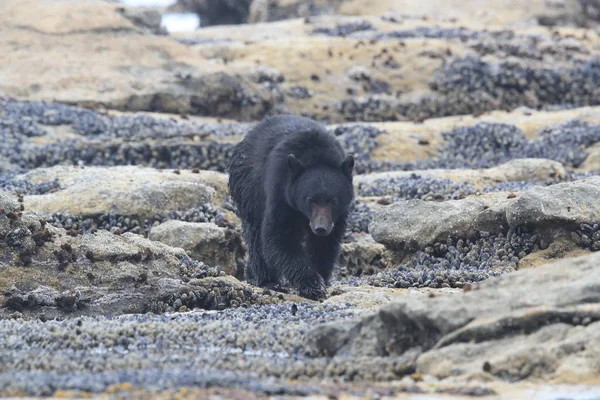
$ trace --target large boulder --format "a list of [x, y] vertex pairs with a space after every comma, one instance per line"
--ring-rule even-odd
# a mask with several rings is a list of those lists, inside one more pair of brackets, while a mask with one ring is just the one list
[[354, 321], [331, 323], [313, 329], [305, 339], [309, 354], [338, 358], [357, 357], [398, 357], [410, 353], [418, 373], [440, 377], [483, 374], [510, 381], [532, 378], [553, 379], [560, 381], [598, 379], [598, 350], [600, 343], [600, 292], [596, 289], [600, 283], [600, 253], [560, 261], [534, 269], [528, 269], [491, 279], [470, 291], [422, 298], [407, 297], [382, 308], [377, 312]]

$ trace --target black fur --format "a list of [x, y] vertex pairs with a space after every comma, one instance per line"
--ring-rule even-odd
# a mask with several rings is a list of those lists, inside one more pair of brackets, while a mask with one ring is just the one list
[[305, 297], [315, 299], [326, 297], [326, 287], [338, 257], [342, 238], [345, 232], [348, 210], [354, 195], [352, 183], [352, 170], [354, 163], [352, 156], [346, 156], [336, 138], [320, 124], [307, 118], [288, 115], [280, 115], [267, 118], [249, 131], [243, 140], [235, 147], [229, 169], [229, 189], [238, 209], [249, 254], [246, 270], [246, 280], [257, 286], [273, 286], [286, 280]]

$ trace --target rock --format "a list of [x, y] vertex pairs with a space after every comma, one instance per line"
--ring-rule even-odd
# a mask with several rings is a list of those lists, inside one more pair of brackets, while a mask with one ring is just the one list
[[[475, 0], [471, 0], [466, 2], [457, 0], [446, 1], [442, 0], [431, 0], [427, 1], [409, 0], [400, 4], [392, 0], [382, 0], [374, 2], [363, 0], [350, 0], [342, 3], [339, 11], [344, 14], [363, 15], [386, 15], [391, 19], [403, 21], [403, 16], [409, 14], [411, 18], [417, 18], [440, 19], [449, 21], [457, 20], [465, 24], [471, 23], [496, 26], [506, 26], [536, 23], [544, 25], [583, 24], [588, 20], [584, 13], [583, 2], [575, 0], [566, 0], [558, 2], [548, 3], [542, 0], [536, 0], [525, 3], [517, 2], [510, 9], [506, 9], [506, 4], [501, 0], [490, 1], [487, 5], [486, 12], [481, 12], [480, 4]], [[589, 22], [593, 22], [593, 18], [589, 18]]]
[[333, 13], [339, 6], [340, 0], [315, 0], [308, 2], [293, 0], [280, 1], [250, 0], [177, 0], [176, 4], [168, 8], [172, 10], [194, 12], [201, 16], [203, 26], [242, 24], [282, 20], [285, 19]]
[[513, 200], [507, 199], [506, 193], [491, 193], [481, 196], [471, 196], [461, 200], [453, 200], [442, 202], [432, 202], [420, 200], [413, 200], [398, 202], [384, 208], [376, 214], [369, 227], [369, 231], [375, 240], [391, 249], [406, 250], [420, 249], [448, 238], [470, 238], [479, 230], [500, 232], [507, 228], [504, 214], [506, 205]]
[[21, 206], [19, 201], [17, 197], [4, 191], [0, 190], [0, 208], [2, 214], [5, 215], [12, 212], [17, 212], [21, 211]]
[[57, 165], [98, 166], [137, 165], [165, 169], [214, 170], [225, 171], [232, 148], [248, 128], [249, 124], [221, 121], [185, 115], [169, 117], [154, 113], [129, 113], [93, 111], [82, 107], [74, 107], [55, 102], [23, 102], [0, 97], [0, 121], [2, 132], [7, 138], [0, 147], [0, 153], [15, 166], [11, 170], [18, 171]]
[[[6, 40], [0, 46], [0, 52], [9, 51], [3, 46], [9, 42], [14, 44], [13, 51], [20, 51], [19, 62], [11, 63], [3, 72], [0, 88], [5, 95], [36, 100], [53, 100], [99, 108], [139, 111], [157, 111], [231, 117], [241, 120], [261, 118], [274, 107], [272, 94], [266, 89], [253, 83], [242, 74], [225, 72], [222, 68], [211, 64], [187, 47], [166, 36], [158, 36], [150, 33], [145, 25], [156, 26], [156, 15], [133, 15], [140, 12], [113, 6], [108, 2], [93, 0], [84, 5], [55, 0], [44, 2], [25, 0], [7, 0], [0, 5], [0, 33]], [[63, 56], [65, 48], [78, 57], [68, 60]], [[31, 58], [43, 51], [45, 55], [43, 62]], [[104, 40], [105, 47], [89, 46]], [[37, 13], [23, 12], [35, 7]]]
[[541, 265], [543, 265], [558, 259], [571, 258], [589, 254], [590, 251], [579, 247], [570, 237], [558, 237], [555, 241], [550, 244], [547, 249], [541, 250], [530, 254], [520, 260], [517, 265], [518, 269], [535, 268]]
[[0, 268], [3, 272], [0, 276], [0, 318], [5, 318], [15, 311], [20, 312], [24, 318], [35, 318], [43, 315], [48, 318], [87, 315], [116, 315], [126, 313], [164, 312], [177, 309], [183, 305], [190, 308], [220, 309], [247, 304], [280, 302], [283, 297], [275, 296], [259, 296], [261, 290], [229, 278], [217, 267], [212, 267], [192, 259], [180, 248], [174, 248], [132, 233], [117, 235], [104, 230], [80, 235], [70, 235], [63, 229], [53, 227], [33, 217], [13, 211], [4, 212], [19, 206], [17, 196], [0, 191], [0, 203], [7, 208], [0, 215]]
[[402, 201], [383, 208], [375, 216], [369, 227], [369, 231], [375, 240], [392, 249], [421, 249], [450, 237], [455, 239], [472, 237], [479, 231], [498, 233], [521, 226], [544, 229], [548, 232], [577, 226], [584, 223], [593, 224], [600, 219], [600, 210], [597, 199], [600, 194], [600, 178], [592, 177], [573, 182], [563, 183], [545, 187], [536, 187], [518, 194], [502, 192], [490, 193], [479, 196], [470, 196], [462, 200], [454, 200], [443, 202], [429, 202], [421, 200]]
[[524, 182], [540, 184], [556, 183], [566, 179], [567, 173], [563, 165], [559, 162], [543, 159], [515, 159], [491, 168], [483, 169], [434, 169], [407, 171], [394, 171], [373, 173], [356, 176], [354, 180], [356, 189], [360, 192], [363, 187], [380, 184], [384, 181], [410, 178], [415, 175], [422, 177], [430, 177], [438, 179], [447, 179], [453, 182], [462, 183], [468, 183], [476, 191], [502, 183], [511, 182]]
[[[394, 19], [371, 16], [359, 18], [342, 16], [299, 19], [268, 24], [215, 27], [178, 35], [182, 42], [194, 46], [204, 57], [218, 61], [227, 60], [228, 69], [245, 69], [249, 61], [277, 69], [286, 80], [270, 87], [289, 95], [282, 99], [288, 112], [305, 115], [332, 123], [348, 122], [417, 121], [454, 115], [479, 115], [495, 110], [513, 110], [524, 106], [538, 110], [542, 105], [570, 103], [580, 106], [597, 104], [595, 91], [597, 62], [594, 44], [599, 38], [588, 35], [587, 39], [560, 37], [532, 28], [497, 28], [487, 30], [477, 22], [466, 26], [458, 21]], [[294, 45], [281, 48], [282, 38], [293, 41]], [[553, 59], [552, 67], [540, 60]], [[361, 69], [360, 80], [352, 71]], [[521, 82], [520, 86], [510, 85], [509, 81]], [[558, 80], [565, 86], [548, 83]], [[298, 90], [311, 95], [296, 95]]]
[[206, 17], [203, 27], [218, 24], [241, 24], [249, 22], [261, 22], [316, 15], [338, 14], [353, 15], [383, 15], [390, 20], [403, 22], [407, 20], [424, 18], [441, 20], [445, 22], [457, 20], [463, 24], [508, 25], [530, 24], [532, 20], [543, 25], [557, 25], [572, 24], [593, 26], [597, 21], [597, 7], [592, 0], [581, 1], [571, 0], [548, 4], [540, 0], [530, 2], [527, 6], [516, 2], [509, 12], [502, 1], [496, 0], [488, 3], [489, 8], [486, 13], [481, 13], [477, 1], [463, 2], [452, 1], [446, 2], [439, 0], [423, 2], [413, 1], [406, 2], [401, 5], [393, 1], [337, 0], [315, 0], [308, 2], [293, 0], [280, 1], [250, 0], [235, 2], [228, 1], [222, 2], [207, 0], [178, 0], [176, 5], [171, 7], [172, 10], [194, 12]]
[[378, 243], [373, 242], [368, 235], [366, 238], [359, 238], [358, 240], [348, 243], [342, 243], [340, 257], [334, 272], [335, 277], [344, 277], [370, 275], [385, 269], [387, 265], [385, 259], [385, 247]]
[[555, 185], [546, 188], [540, 187], [533, 188], [521, 194], [506, 210], [508, 223], [512, 227], [524, 225], [542, 226], [547, 225], [570, 225], [574, 226], [579, 224], [593, 222], [600, 220], [600, 177], [592, 177], [574, 182]]
[[[310, 116], [326, 122], [369, 121], [421, 121], [430, 118], [483, 113], [495, 110], [511, 110], [524, 106], [537, 109], [565, 104], [580, 106], [597, 105], [598, 36], [545, 31], [524, 27], [488, 28], [479, 22], [397, 19], [375, 16], [332, 16], [290, 20], [259, 27], [239, 25], [199, 30], [174, 38], [150, 33], [147, 26], [156, 27], [155, 16], [133, 16], [134, 11], [97, 0], [81, 5], [63, 1], [5, 0], [0, 9], [0, 29], [4, 40], [0, 45], [1, 53], [19, 52], [18, 60], [4, 67], [0, 88], [5, 95], [22, 99], [56, 101], [99, 109], [114, 109], [124, 111], [156, 111], [255, 121], [267, 115], [285, 112]], [[337, 0], [321, 0], [308, 3], [295, 1], [266, 2], [268, 19], [279, 18], [275, 10], [303, 17], [333, 11], [342, 3]], [[222, 18], [247, 19], [249, 1], [199, 1]], [[278, 70], [283, 81], [256, 83], [252, 78], [260, 65]], [[359, 80], [347, 71], [356, 67], [364, 68], [365, 73]], [[68, 60], [63, 56], [65, 47], [78, 57]], [[34, 6], [39, 10], [34, 16], [21, 10]], [[212, 12], [203, 12], [202, 23], [210, 22]], [[88, 43], [97, 43], [101, 37], [106, 47], [96, 48]], [[94, 7], [94, 14], [86, 14], [86, 6]], [[41, 60], [36, 55], [43, 52], [46, 56]]]
[[225, 0], [221, 1], [217, 0], [178, 0], [175, 4], [169, 7], [170, 10], [181, 12], [192, 12], [201, 16], [201, 26], [204, 27], [214, 25], [228, 25], [245, 23], [248, 20], [249, 10], [252, 0]]
[[162, 33], [161, 26], [162, 16], [157, 10], [147, 9], [127, 8], [123, 8], [118, 11], [121, 11], [124, 17], [128, 19], [136, 25], [145, 28], [149, 29], [152, 33]]
[[59, 190], [46, 194], [25, 196], [25, 210], [46, 213], [63, 213], [71, 215], [84, 216], [112, 213], [137, 218], [151, 218], [160, 213], [172, 211], [184, 211], [205, 203], [210, 203], [223, 196], [226, 177], [208, 171], [197, 174], [186, 171], [176, 174], [171, 171], [159, 171], [155, 169], [123, 166], [114, 168], [92, 167], [81, 168], [59, 166], [46, 169], [37, 169], [20, 176], [16, 179], [36, 184], [58, 180]]
[[173, 247], [181, 247], [193, 258], [204, 262], [209, 265], [218, 265], [225, 273], [243, 279], [243, 269], [238, 268], [241, 259], [244, 255], [240, 233], [233, 230], [219, 227], [211, 223], [193, 223], [174, 220], [170, 220], [151, 229], [149, 239], [161, 242]]
[[324, 300], [324, 304], [339, 304], [352, 305], [356, 312], [362, 314], [377, 310], [383, 306], [394, 301], [401, 299], [405, 296], [425, 297], [429, 293], [435, 293], [429, 290], [404, 290], [377, 288], [366, 286], [361, 286], [357, 287], [340, 285], [331, 290], [328, 299]]
[[[600, 293], [595, 289], [600, 283], [600, 254], [596, 254], [559, 261], [534, 269], [523, 270], [487, 281], [474, 290], [461, 293], [416, 299], [409, 296], [382, 308], [377, 312], [354, 321], [326, 324], [311, 330], [305, 342], [311, 355], [326, 354], [334, 358], [343, 357], [372, 356], [395, 357], [416, 349], [421, 353], [416, 360], [417, 372], [441, 377], [480, 373], [482, 369], [497, 378], [512, 381], [532, 377], [557, 380], [597, 378], [597, 369], [594, 363], [597, 347], [591, 344], [600, 342], [598, 323], [600, 319]], [[571, 348], [566, 358], [560, 349]], [[582, 340], [590, 345], [581, 346]]]
[[[485, 190], [504, 184], [503, 179], [511, 180], [527, 176], [528, 170], [535, 174], [535, 182], [546, 183], [563, 178], [563, 170], [551, 162], [538, 160], [544, 158], [562, 163], [567, 167], [577, 167], [594, 150], [593, 143], [600, 141], [600, 108], [580, 108], [555, 112], [528, 112], [496, 113], [476, 118], [458, 117], [430, 120], [422, 124], [404, 123], [330, 125], [329, 129], [338, 136], [344, 148], [356, 156], [356, 174], [386, 171], [433, 170], [431, 179], [446, 179], [450, 184], [468, 179], [471, 191], [481, 188]], [[7, 138], [0, 146], [0, 153], [14, 166], [14, 170], [63, 165], [103, 166], [120, 165], [134, 165], [174, 169], [196, 169], [226, 171], [232, 149], [252, 124], [214, 121], [190, 116], [166, 118], [157, 114], [104, 113], [58, 103], [24, 102], [0, 98], [0, 123]], [[404, 171], [380, 176], [385, 180], [402, 179]], [[251, 79], [270, 79], [271, 73], [261, 69], [259, 74]], [[503, 150], [504, 142], [515, 143], [510, 153]], [[533, 185], [532, 181], [515, 181], [514, 185]], [[486, 167], [486, 171], [464, 171]], [[472, 136], [481, 137], [477, 142], [468, 138]], [[508, 163], [497, 170], [489, 168]], [[358, 179], [366, 184], [371, 178]], [[520, 165], [517, 159], [529, 159]], [[455, 170], [445, 173], [441, 168]]]

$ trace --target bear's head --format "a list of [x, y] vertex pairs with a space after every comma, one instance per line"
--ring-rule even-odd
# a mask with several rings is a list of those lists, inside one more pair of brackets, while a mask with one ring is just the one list
[[291, 153], [288, 157], [288, 166], [291, 172], [291, 182], [287, 190], [287, 196], [289, 204], [303, 214], [308, 220], [311, 231], [317, 236], [326, 236], [330, 234], [336, 221], [341, 217], [347, 214], [354, 195], [352, 176], [354, 164], [354, 159], [352, 155], [348, 155], [340, 165], [318, 165], [307, 168]]

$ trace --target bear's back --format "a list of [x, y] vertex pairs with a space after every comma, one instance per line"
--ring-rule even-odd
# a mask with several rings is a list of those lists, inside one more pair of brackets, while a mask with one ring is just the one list
[[308, 118], [290, 115], [281, 115], [268, 118], [264, 122], [266, 123], [265, 130], [260, 134], [266, 142], [266, 148], [269, 158], [282, 162], [287, 159], [288, 154], [294, 154], [299, 161], [306, 167], [323, 164], [338, 166], [343, 161], [344, 153], [339, 143], [334, 135], [326, 130], [324, 126]]

